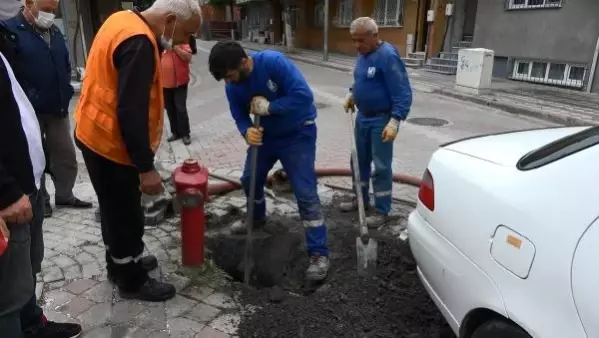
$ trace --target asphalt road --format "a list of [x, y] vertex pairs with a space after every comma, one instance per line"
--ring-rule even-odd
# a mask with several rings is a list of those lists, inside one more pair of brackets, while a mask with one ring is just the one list
[[[511, 114], [495, 109], [427, 92], [416, 74], [410, 74], [414, 91], [413, 104], [409, 118], [434, 118], [443, 120], [448, 123], [440, 127], [403, 123], [400, 128], [400, 133], [395, 142], [394, 170], [418, 176], [422, 174], [432, 153], [440, 144], [472, 135], [549, 126], [554, 125], [549, 122]], [[192, 65], [193, 82], [189, 85], [188, 106], [194, 142], [190, 148], [193, 153], [212, 168], [224, 168], [239, 169], [243, 163], [246, 147], [230, 116], [224, 90], [224, 83], [215, 81], [208, 71], [208, 59], [209, 51], [214, 42], [198, 41], [198, 53], [194, 58]], [[347, 119], [341, 105], [344, 96], [352, 82], [352, 77], [349, 73], [296, 62], [314, 92], [316, 103], [320, 107], [317, 122], [319, 134], [317, 161], [318, 166], [337, 167], [346, 167], [349, 162], [349, 129]]]

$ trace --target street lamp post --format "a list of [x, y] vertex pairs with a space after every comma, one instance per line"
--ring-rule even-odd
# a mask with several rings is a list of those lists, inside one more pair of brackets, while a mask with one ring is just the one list
[[323, 53], [323, 59], [324, 61], [328, 61], [328, 49], [329, 17], [329, 0], [324, 0], [324, 24], [323, 22], [324, 28], [324, 37], [323, 42], [324, 40]]

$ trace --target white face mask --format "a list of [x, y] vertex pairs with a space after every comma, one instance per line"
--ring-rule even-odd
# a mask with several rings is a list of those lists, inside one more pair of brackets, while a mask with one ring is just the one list
[[53, 13], [50, 13], [38, 10], [38, 15], [35, 19], [35, 24], [39, 27], [43, 29], [47, 29], [51, 27], [52, 26], [54, 22], [55, 16]]
[[[176, 26], [176, 20], [175, 22], [171, 33], [171, 37], [167, 39], [164, 34], [164, 31], [163, 32], [162, 36], [160, 38], [160, 43], [162, 47], [166, 50], [172, 50], [173, 46], [173, 40], [172, 35], [173, 37]], [[166, 26], [165, 28], [164, 30], [166, 30]]]

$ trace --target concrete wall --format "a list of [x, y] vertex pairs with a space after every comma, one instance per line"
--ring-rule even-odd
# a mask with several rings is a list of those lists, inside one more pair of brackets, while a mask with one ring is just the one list
[[590, 65], [599, 32], [599, 0], [564, 0], [562, 8], [506, 10], [506, 1], [498, 0], [479, 0], [478, 4], [473, 46], [491, 49], [499, 56], [540, 59], [585, 64]]
[[[85, 67], [85, 58], [84, 53], [88, 52], [91, 46], [95, 32], [94, 26], [99, 25], [111, 14], [120, 9], [121, 1], [115, 0], [78, 1], [79, 6], [76, 6], [75, 0], [62, 0], [60, 3], [63, 23], [68, 33], [68, 46], [73, 67]], [[77, 24], [81, 16], [82, 23], [77, 32]], [[84, 37], [85, 45], [83, 44], [82, 36]]]
[[[81, 26], [79, 33], [76, 35], [77, 24], [79, 17], [74, 1], [70, 0], [64, 0], [60, 2], [62, 14], [63, 25], [68, 34], [67, 39], [70, 56], [73, 69], [77, 67], [84, 67], [84, 50], [82, 42], [82, 35], [84, 31]], [[80, 2], [84, 5], [78, 8], [82, 15], [89, 14], [89, 8], [86, 3]], [[88, 44], [87, 48], [89, 48], [89, 36], [86, 42]]]

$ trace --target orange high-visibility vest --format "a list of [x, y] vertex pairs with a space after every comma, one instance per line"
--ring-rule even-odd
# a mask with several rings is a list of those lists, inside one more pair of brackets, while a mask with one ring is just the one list
[[160, 70], [161, 62], [155, 35], [144, 21], [134, 12], [127, 10], [114, 13], [103, 24], [96, 35], [88, 57], [79, 101], [75, 112], [76, 136], [79, 141], [96, 153], [119, 164], [133, 165], [123, 141], [117, 115], [118, 95], [118, 72], [113, 63], [113, 54], [117, 47], [125, 40], [133, 36], [143, 34], [148, 36], [155, 48], [155, 64], [153, 84], [150, 90], [149, 119], [149, 135], [151, 148], [156, 152], [162, 136], [164, 113], [164, 105]]

